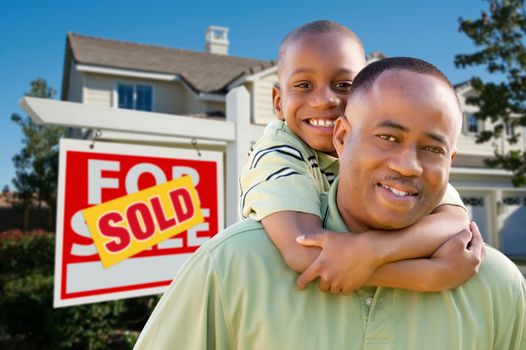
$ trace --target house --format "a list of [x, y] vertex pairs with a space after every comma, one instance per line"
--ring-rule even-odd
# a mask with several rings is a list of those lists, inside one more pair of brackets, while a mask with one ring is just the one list
[[[226, 94], [236, 87], [245, 86], [250, 95], [250, 123], [264, 125], [273, 119], [271, 99], [271, 88], [277, 81], [276, 62], [228, 56], [228, 28], [210, 26], [206, 36], [206, 51], [198, 52], [97, 38], [71, 33], [67, 35], [61, 100], [106, 107], [133, 109], [157, 113], [192, 116], [197, 118], [224, 119], [226, 114]], [[526, 189], [512, 187], [510, 173], [501, 169], [488, 168], [483, 160], [492, 156], [495, 148], [505, 151], [513, 148], [522, 150], [526, 149], [524, 133], [518, 144], [512, 145], [507, 143], [504, 137], [498, 142], [475, 144], [475, 135], [485, 128], [492, 128], [491, 123], [482, 123], [473, 117], [474, 108], [465, 103], [466, 98], [473, 92], [469, 84], [460, 84], [456, 86], [464, 111], [464, 127], [458, 144], [459, 152], [454, 162], [450, 181], [460, 193], [470, 214], [477, 221], [486, 241], [499, 248], [515, 259], [526, 261]], [[130, 142], [179, 144], [176, 139], [138, 140], [124, 133], [112, 133], [111, 138]], [[77, 137], [86, 137], [89, 131], [76, 130], [72, 133]], [[372, 61], [383, 56], [377, 52], [370, 56]], [[217, 144], [215, 148], [225, 150], [225, 145]], [[510, 133], [519, 131], [506, 130]]]
[[67, 34], [61, 100], [162, 113], [202, 117], [225, 118], [225, 94], [236, 86], [244, 85], [251, 94], [252, 114], [251, 119], [257, 124], [265, 124], [272, 119], [271, 89], [277, 79], [275, 62], [270, 61], [227, 56], [228, 40], [228, 29], [220, 27], [210, 27], [207, 36], [206, 52], [198, 52], [103, 39], [71, 33]]

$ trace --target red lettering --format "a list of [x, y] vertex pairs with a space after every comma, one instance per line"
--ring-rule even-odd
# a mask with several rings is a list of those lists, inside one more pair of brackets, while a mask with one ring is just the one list
[[167, 219], [163, 210], [159, 197], [154, 197], [150, 199], [150, 200], [154, 214], [157, 220], [159, 227], [160, 231], [164, 231], [176, 225], [176, 221], [174, 217]]
[[194, 208], [190, 194], [185, 188], [179, 188], [169, 193], [170, 198], [178, 221], [180, 223], [190, 219], [194, 216], [195, 208]]
[[155, 232], [155, 224], [152, 216], [149, 210], [147, 204], [140, 202], [131, 205], [127, 208], [126, 212], [126, 216], [131, 232], [136, 239], [141, 241], [150, 238]]
[[97, 224], [100, 233], [107, 237], [111, 237], [115, 238], [111, 241], [104, 243], [105, 248], [111, 253], [116, 253], [123, 250], [130, 245], [130, 237], [128, 232], [125, 228], [118, 226], [114, 226], [111, 224], [117, 224], [123, 220], [123, 218], [121, 214], [117, 212], [110, 212], [100, 217]]

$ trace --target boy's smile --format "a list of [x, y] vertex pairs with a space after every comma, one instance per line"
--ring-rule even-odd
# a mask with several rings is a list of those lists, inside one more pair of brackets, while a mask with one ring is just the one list
[[300, 38], [289, 44], [280, 62], [279, 77], [280, 87], [273, 90], [273, 102], [276, 115], [285, 120], [288, 126], [293, 132], [313, 149], [335, 155], [332, 136], [335, 120], [344, 113], [348, 96], [354, 77], [365, 65], [365, 58], [363, 48], [360, 42], [344, 33], [331, 32]]

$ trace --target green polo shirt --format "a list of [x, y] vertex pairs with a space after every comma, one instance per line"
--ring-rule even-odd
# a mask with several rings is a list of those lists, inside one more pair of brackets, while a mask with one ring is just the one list
[[[239, 181], [241, 193], [240, 202], [240, 211], [243, 218], [249, 217], [256, 220], [260, 220], [273, 213], [284, 211], [296, 211], [320, 216], [320, 193], [329, 191], [331, 184], [339, 173], [339, 163], [338, 159], [322, 152], [318, 152], [309, 147], [288, 128], [283, 121], [277, 120], [268, 124], [263, 135], [252, 148], [249, 158], [241, 172]], [[442, 200], [439, 205], [447, 204], [465, 207], [458, 192], [449, 184]]]
[[[313, 349], [426, 350], [441, 349], [445, 350], [526, 349], [526, 284], [524, 278], [513, 263], [498, 251], [490, 247], [477, 275], [461, 287], [450, 291], [435, 293], [421, 293], [398, 289], [365, 287], [347, 296], [322, 293], [313, 282], [305, 291], [299, 291], [294, 287], [298, 274], [288, 268], [258, 221], [248, 219], [226, 229], [204, 244], [183, 266], [155, 309], [139, 338], [136, 349], [261, 349], [268, 350]], [[321, 200], [324, 224], [333, 231], [347, 231], [335, 204], [335, 185], [328, 196], [323, 196]]]

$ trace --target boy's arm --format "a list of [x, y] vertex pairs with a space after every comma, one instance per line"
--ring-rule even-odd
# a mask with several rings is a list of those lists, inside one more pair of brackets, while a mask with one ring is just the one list
[[392, 231], [371, 231], [367, 233], [373, 241], [377, 240], [382, 243], [378, 245], [378, 254], [384, 263], [413, 258], [429, 257], [434, 252], [445, 242], [461, 231], [468, 229], [470, 221], [466, 211], [461, 207], [453, 205], [441, 205], [428, 215], [409, 227], [395, 231], [397, 235], [392, 235]]
[[298, 272], [302, 272], [313, 263], [322, 250], [318, 247], [307, 247], [297, 244], [296, 237], [306, 234], [319, 234], [325, 232], [322, 226], [320, 218], [316, 215], [293, 211], [282, 211], [267, 216], [261, 220], [261, 222], [272, 241], [279, 251], [288, 267]]
[[269, 236], [282, 255], [286, 264], [292, 269], [298, 272], [303, 272], [316, 261], [323, 265], [323, 261], [317, 261], [321, 251], [319, 247], [310, 247], [297, 244], [296, 238], [305, 234], [311, 237], [326, 237], [333, 234], [339, 237], [346, 237], [346, 243], [338, 252], [339, 264], [345, 259], [345, 266], [349, 266], [350, 271], [340, 271], [329, 269], [325, 271], [319, 288], [323, 291], [330, 291], [330, 283], [325, 282], [340, 278], [337, 273], [349, 273], [353, 282], [360, 285], [365, 283], [380, 263], [374, 242], [369, 239], [364, 239], [359, 235], [348, 233], [338, 233], [325, 230], [322, 226], [320, 218], [315, 215], [298, 212], [285, 211], [272, 214], [261, 220], [263, 225]]
[[[463, 208], [451, 205], [442, 205], [432, 213], [410, 227], [396, 231], [370, 231], [352, 236], [327, 232], [317, 235], [307, 235], [298, 239], [298, 243], [307, 246], [317, 246], [323, 249], [317, 260], [302, 273], [297, 282], [298, 288], [302, 289], [315, 278], [320, 277], [320, 289], [336, 293], [343, 292], [347, 293], [360, 286], [367, 280], [376, 267], [387, 263], [401, 260], [428, 257], [446, 241], [457, 233], [470, 226], [467, 214]], [[473, 274], [458, 270], [455, 271], [449, 284], [461, 284], [469, 279]], [[421, 282], [414, 282], [410, 279], [400, 280], [404, 285], [391, 286], [415, 290], [419, 290]], [[382, 280], [379, 275], [376, 281], [379, 285], [389, 286], [390, 280]], [[361, 257], [365, 257], [365, 263], [360, 263]]]
[[446, 242], [429, 258], [404, 260], [386, 264], [375, 270], [366, 284], [368, 285], [407, 289], [423, 292], [435, 292], [455, 288], [463, 284], [458, 281], [458, 275], [472, 276], [477, 273], [479, 266], [485, 255], [484, 241], [476, 225], [473, 221], [470, 227], [471, 231], [464, 230], [457, 234]]

